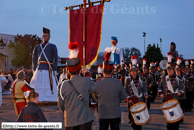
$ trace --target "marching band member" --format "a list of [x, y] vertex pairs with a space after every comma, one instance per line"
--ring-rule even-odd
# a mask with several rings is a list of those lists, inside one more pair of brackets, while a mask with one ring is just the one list
[[[192, 75], [194, 76], [194, 59], [191, 59], [190, 62], [191, 62], [190, 67]], [[194, 101], [194, 80], [193, 82], [193, 95], [192, 96]]]
[[96, 81], [98, 81], [102, 79], [103, 77], [103, 72], [102, 65], [99, 65], [97, 69], [98, 73], [97, 75], [96, 73]]
[[[184, 93], [183, 81], [181, 77], [176, 75], [174, 72], [175, 64], [173, 63], [172, 62], [173, 53], [171, 52], [169, 52], [168, 55], [167, 71], [167, 75], [164, 77], [162, 79], [159, 85], [158, 92], [161, 98], [163, 98], [163, 100], [164, 102], [172, 99], [180, 99], [180, 98]], [[167, 123], [167, 130], [178, 130], [179, 128], [179, 121], [178, 121], [174, 123]]]
[[[95, 92], [95, 86], [90, 77], [81, 77], [80, 75], [81, 71], [81, 63], [79, 58], [77, 58], [78, 52], [78, 43], [71, 43], [69, 44], [70, 52], [69, 60], [67, 60], [67, 64], [68, 72], [70, 75], [70, 80], [66, 80], [61, 83], [62, 84], [58, 86], [58, 105], [60, 109], [64, 114], [65, 128], [65, 130], [71, 130], [75, 129], [84, 130], [91, 130], [92, 121], [96, 118], [95, 117], [92, 111], [90, 110], [89, 105], [89, 95]], [[87, 69], [82, 69], [83, 74], [87, 73]]]
[[185, 80], [185, 86], [186, 98], [186, 102], [185, 106], [186, 104], [185, 108], [186, 106], [186, 111], [191, 111], [191, 110], [193, 107], [193, 102], [192, 98], [193, 92], [193, 84], [194, 78], [191, 72], [190, 71], [189, 62], [187, 59], [185, 62], [185, 73], [183, 77]]
[[[121, 114], [120, 101], [125, 100], [126, 100], [127, 96], [127, 95], [122, 85], [121, 81], [118, 80], [111, 77], [113, 76], [111, 76], [113, 69], [113, 62], [110, 61], [111, 51], [111, 49], [110, 48], [106, 48], [105, 51], [105, 60], [103, 63], [103, 74], [104, 78], [96, 83], [96, 92], [98, 96], [99, 94], [98, 105], [98, 114], [100, 127], [99, 130], [108, 130], [109, 125], [110, 123], [111, 130], [118, 130], [120, 129], [121, 119]], [[111, 94], [106, 94], [109, 93]]]
[[116, 64], [114, 64], [113, 72], [112, 77], [113, 78], [118, 79], [118, 69]]
[[124, 60], [123, 57], [123, 53], [121, 49], [116, 46], [118, 42], [118, 41], [117, 37], [112, 36], [111, 39], [111, 45], [112, 43], [111, 51], [112, 49], [111, 57], [110, 62], [111, 60], [114, 64], [119, 65], [120, 65], [123, 60]]
[[25, 83], [25, 72], [22, 70], [20, 71], [16, 74], [17, 80], [15, 80], [15, 82], [13, 84], [12, 89], [12, 93], [14, 101], [14, 106], [16, 115], [17, 117], [20, 113], [23, 107], [25, 107], [26, 103], [26, 98], [25, 100], [24, 92], [30, 91], [34, 90], [34, 89], [30, 87], [27, 83], [26, 81]]
[[120, 77], [121, 82], [122, 80], [122, 85], [124, 86], [125, 77], [127, 74], [127, 70], [125, 68], [123, 61], [122, 61], [119, 72], [120, 72], [121, 76]]
[[[33, 76], [31, 80], [30, 85], [30, 86], [34, 88], [39, 95], [39, 100], [40, 102], [44, 101], [46, 102], [50, 101], [53, 102], [57, 102], [57, 78], [56, 80], [57, 63], [58, 57], [57, 48], [55, 44], [49, 43], [50, 35], [50, 30], [46, 28], [43, 27], [43, 32], [42, 36], [43, 40], [43, 43], [39, 44], [40, 45], [35, 46], [32, 57], [33, 61], [32, 60]], [[53, 73], [55, 73], [55, 76], [54, 75]]]
[[134, 54], [131, 58], [132, 62], [131, 69], [130, 68], [130, 73], [131, 77], [126, 80], [125, 89], [127, 93], [128, 97], [127, 96], [128, 108], [128, 115], [131, 125], [134, 130], [141, 130], [142, 128], [142, 126], [138, 125], [136, 125], [130, 112], [130, 108], [132, 105], [133, 104], [140, 102], [142, 102], [144, 100], [144, 96], [146, 100], [148, 98], [148, 94], [146, 85], [146, 81], [145, 78], [144, 78], [139, 75], [138, 75], [137, 58]]
[[[177, 64], [175, 70], [176, 75], [180, 76], [181, 79], [182, 77], [184, 88], [185, 88], [183, 76], [182, 67], [180, 64], [181, 64], [182, 60], [179, 56], [177, 59]], [[185, 108], [186, 102], [185, 104], [186, 98], [186, 93], [184, 93], [181, 98], [180, 100], [179, 98], [179, 102], [182, 109], [183, 113], [185, 112]], [[180, 123], [183, 123], [183, 117], [180, 121]]]
[[150, 110], [151, 98], [151, 94], [150, 96], [151, 92], [150, 94], [151, 90], [151, 85], [149, 85], [149, 78], [148, 65], [146, 65], [147, 60], [145, 57], [143, 60], [143, 71], [142, 76], [145, 78], [146, 82], [147, 89], [148, 93], [148, 98], [146, 103], [147, 103], [148, 110]]
[[154, 102], [156, 98], [157, 94], [157, 77], [155, 73], [155, 63], [153, 62], [151, 62], [150, 65], [149, 71], [150, 69], [149, 78], [149, 82], [150, 90], [151, 98], [151, 102]]

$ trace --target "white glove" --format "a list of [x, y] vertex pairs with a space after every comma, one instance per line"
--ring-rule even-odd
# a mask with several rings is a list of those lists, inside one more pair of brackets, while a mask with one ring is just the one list
[[58, 75], [57, 71], [54, 71], [54, 75], [57, 76]]

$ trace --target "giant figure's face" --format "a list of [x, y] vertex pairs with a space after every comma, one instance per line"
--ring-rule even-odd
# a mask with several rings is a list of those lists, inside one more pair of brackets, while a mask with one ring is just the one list
[[111, 40], [111, 44], [114, 46], [117, 45], [117, 41], [115, 40]]
[[47, 33], [43, 33], [42, 37], [43, 39], [43, 41], [49, 41], [50, 37], [51, 36]]

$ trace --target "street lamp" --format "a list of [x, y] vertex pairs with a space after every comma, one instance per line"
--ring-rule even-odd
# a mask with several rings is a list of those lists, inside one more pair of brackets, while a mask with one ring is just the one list
[[145, 53], [145, 42], [146, 32], [143, 32], [144, 42], [144, 55]]
[[160, 42], [161, 54], [162, 52], [162, 38], [160, 38]]

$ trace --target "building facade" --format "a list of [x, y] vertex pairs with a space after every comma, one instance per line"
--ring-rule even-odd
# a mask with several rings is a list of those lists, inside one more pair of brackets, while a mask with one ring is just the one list
[[11, 67], [13, 69], [15, 69], [13, 65], [12, 66], [11, 62], [15, 57], [14, 53], [15, 55], [15, 53], [13, 48], [9, 48], [8, 46], [10, 42], [10, 41], [14, 42], [15, 36], [16, 35], [4, 34], [0, 33], [0, 40], [2, 39], [1, 43], [0, 44], [0, 70], [5, 71], [10, 71]]

